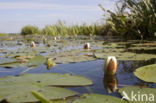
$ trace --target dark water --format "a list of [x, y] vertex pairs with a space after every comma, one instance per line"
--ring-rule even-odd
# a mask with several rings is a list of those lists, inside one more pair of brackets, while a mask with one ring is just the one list
[[[45, 65], [40, 66], [37, 68], [29, 70], [27, 73], [44, 73], [48, 72], [57, 73], [63, 73], [61, 74], [69, 73], [73, 75], [81, 75], [90, 79], [95, 83], [91, 86], [81, 87], [73, 87], [68, 89], [70, 89], [79, 92], [80, 94], [83, 93], [95, 93], [112, 95], [120, 97], [118, 96], [120, 96], [117, 92], [111, 93], [107, 93], [106, 86], [108, 81], [106, 75], [104, 78], [104, 70], [103, 72], [104, 64], [105, 60], [95, 60], [97, 61], [92, 61], [76, 63], [64, 64], [59, 64], [54, 67], [53, 66], [51, 70], [47, 70]], [[141, 85], [151, 87], [156, 87], [156, 84], [148, 83], [144, 82], [140, 80], [136, 77], [134, 76], [133, 71], [137, 68], [141, 66], [147, 65], [152, 63], [156, 61], [153, 60], [144, 62], [124, 61], [119, 61], [119, 64], [117, 74], [114, 80], [119, 82], [118, 83], [114, 83], [120, 88], [124, 86]], [[0, 77], [11, 75], [20, 75], [25, 69], [18, 68], [8, 69], [0, 67]]]

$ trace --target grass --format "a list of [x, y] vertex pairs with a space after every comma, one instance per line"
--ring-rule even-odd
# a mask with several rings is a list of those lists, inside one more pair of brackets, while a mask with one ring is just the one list
[[105, 10], [100, 4], [101, 9], [104, 11], [104, 15], [108, 24], [111, 25], [110, 31], [113, 31], [115, 35], [119, 35], [124, 37], [128, 39], [144, 39], [156, 37], [155, 35], [156, 31], [156, 1], [154, 0], [120, 0], [117, 4], [117, 10], [114, 12], [109, 10]]
[[102, 6], [101, 4], [100, 7], [104, 12], [104, 14], [106, 22], [105, 24], [94, 24], [88, 25], [84, 23], [85, 24], [80, 25], [76, 25], [68, 26], [65, 22], [59, 21], [56, 24], [52, 25], [47, 25], [41, 30], [37, 29], [39, 28], [35, 26], [28, 25], [22, 28], [21, 33], [23, 35], [29, 35], [38, 34], [54, 36], [70, 36], [84, 35], [91, 36], [95, 35], [112, 36], [120, 36], [124, 38], [125, 39], [145, 39], [156, 38], [156, 1], [154, 0], [120, 0], [117, 2], [116, 9], [117, 7], [116, 11], [105, 10]]
[[8, 36], [10, 34], [4, 33], [0, 33], [0, 37], [4, 36]]
[[71, 36], [84, 35], [92, 36], [95, 35], [102, 35], [104, 34], [104, 30], [103, 30], [105, 26], [104, 25], [100, 25], [94, 24], [88, 25], [84, 23], [83, 25], [74, 25], [70, 26], [66, 25], [66, 23], [61, 21], [57, 21], [59, 22], [53, 25], [46, 25], [43, 29], [39, 30], [38, 27], [34, 26], [28, 25], [22, 28], [21, 33], [23, 35], [29, 35], [40, 34], [44, 35], [57, 36], [68, 36], [73, 35]]

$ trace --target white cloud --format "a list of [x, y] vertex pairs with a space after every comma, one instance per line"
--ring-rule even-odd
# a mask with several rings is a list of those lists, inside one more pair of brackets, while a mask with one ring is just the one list
[[[40, 27], [44, 27], [47, 24], [52, 24], [57, 22], [57, 20], [64, 20], [68, 23], [66, 24], [76, 24], [76, 23], [80, 24], [84, 22], [88, 23], [92, 23], [97, 21], [103, 18], [103, 13], [98, 6], [99, 3], [102, 4], [105, 9], [115, 10], [114, 9], [115, 2], [111, 0], [95, 0], [97, 2], [96, 4], [90, 3], [89, 2], [89, 1], [90, 0], [85, 1], [86, 2], [88, 1], [88, 4], [86, 5], [82, 5], [74, 3], [74, 2], [71, 4], [65, 3], [67, 4], [61, 3], [63, 4], [57, 3], [53, 3], [52, 4], [53, 0], [28, 0], [27, 2], [4, 2], [0, 2], [0, 10], [2, 11], [3, 15], [1, 15], [0, 26], [0, 32], [20, 32], [21, 28], [25, 25], [29, 24], [36, 25]], [[44, 1], [51, 1], [50, 3], [46, 2]], [[32, 11], [33, 10], [39, 10], [37, 11]], [[40, 11], [40, 10], [45, 10], [41, 12]], [[81, 0], [79, 1], [82, 2], [84, 1]], [[16, 10], [20, 10], [21, 11], [16, 11]], [[9, 11], [10, 9], [11, 11], [11, 12]], [[29, 12], [29, 11], [31, 11], [33, 12]], [[73, 1], [75, 0], [71, 0]]]
[[0, 10], [9, 10], [22, 9], [27, 10], [25, 9], [36, 10], [62, 10], [66, 9], [73, 10], [80, 10], [91, 11], [95, 11], [99, 10], [99, 7], [95, 5], [94, 6], [78, 5], [66, 5], [56, 4], [48, 3], [50, 4], [46, 3], [42, 3], [28, 2], [15, 2], [17, 3], [13, 2], [0, 2]]

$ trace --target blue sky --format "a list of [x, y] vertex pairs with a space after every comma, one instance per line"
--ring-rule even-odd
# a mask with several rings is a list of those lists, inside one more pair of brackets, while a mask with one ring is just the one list
[[114, 0], [0, 0], [0, 32], [9, 33], [15, 33], [20, 32], [21, 28], [24, 26], [29, 24], [38, 26], [38, 27], [42, 28], [46, 25], [49, 24], [47, 25], [55, 24], [58, 20], [62, 20], [66, 22], [68, 25], [75, 24], [81, 24], [85, 22], [89, 24], [91, 23], [100, 22], [103, 17], [103, 13], [101, 9], [97, 6], [100, 4], [101, 4], [107, 9], [114, 10], [114, 6], [115, 4]]

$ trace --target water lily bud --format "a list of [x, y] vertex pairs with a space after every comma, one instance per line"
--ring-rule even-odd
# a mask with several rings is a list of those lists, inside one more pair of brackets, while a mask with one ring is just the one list
[[47, 47], [50, 47], [52, 45], [48, 44], [47, 43]]
[[106, 61], [105, 64], [104, 70], [105, 74], [109, 75], [113, 75], [116, 74], [118, 67], [118, 65], [117, 60], [115, 56], [109, 56]]
[[46, 44], [46, 39], [47, 38], [43, 37], [43, 44]]
[[86, 43], [84, 46], [84, 49], [90, 49], [90, 43]]
[[56, 65], [55, 62], [52, 61], [51, 58], [48, 58], [46, 63], [47, 65], [47, 69], [50, 70], [52, 66], [55, 66]]
[[54, 40], [57, 40], [56, 36], [55, 38], [54, 36]]
[[9, 37], [8, 39], [7, 37], [7, 41], [9, 41], [13, 40], [13, 37]]
[[32, 41], [31, 43], [31, 47], [36, 47], [35, 43]]

